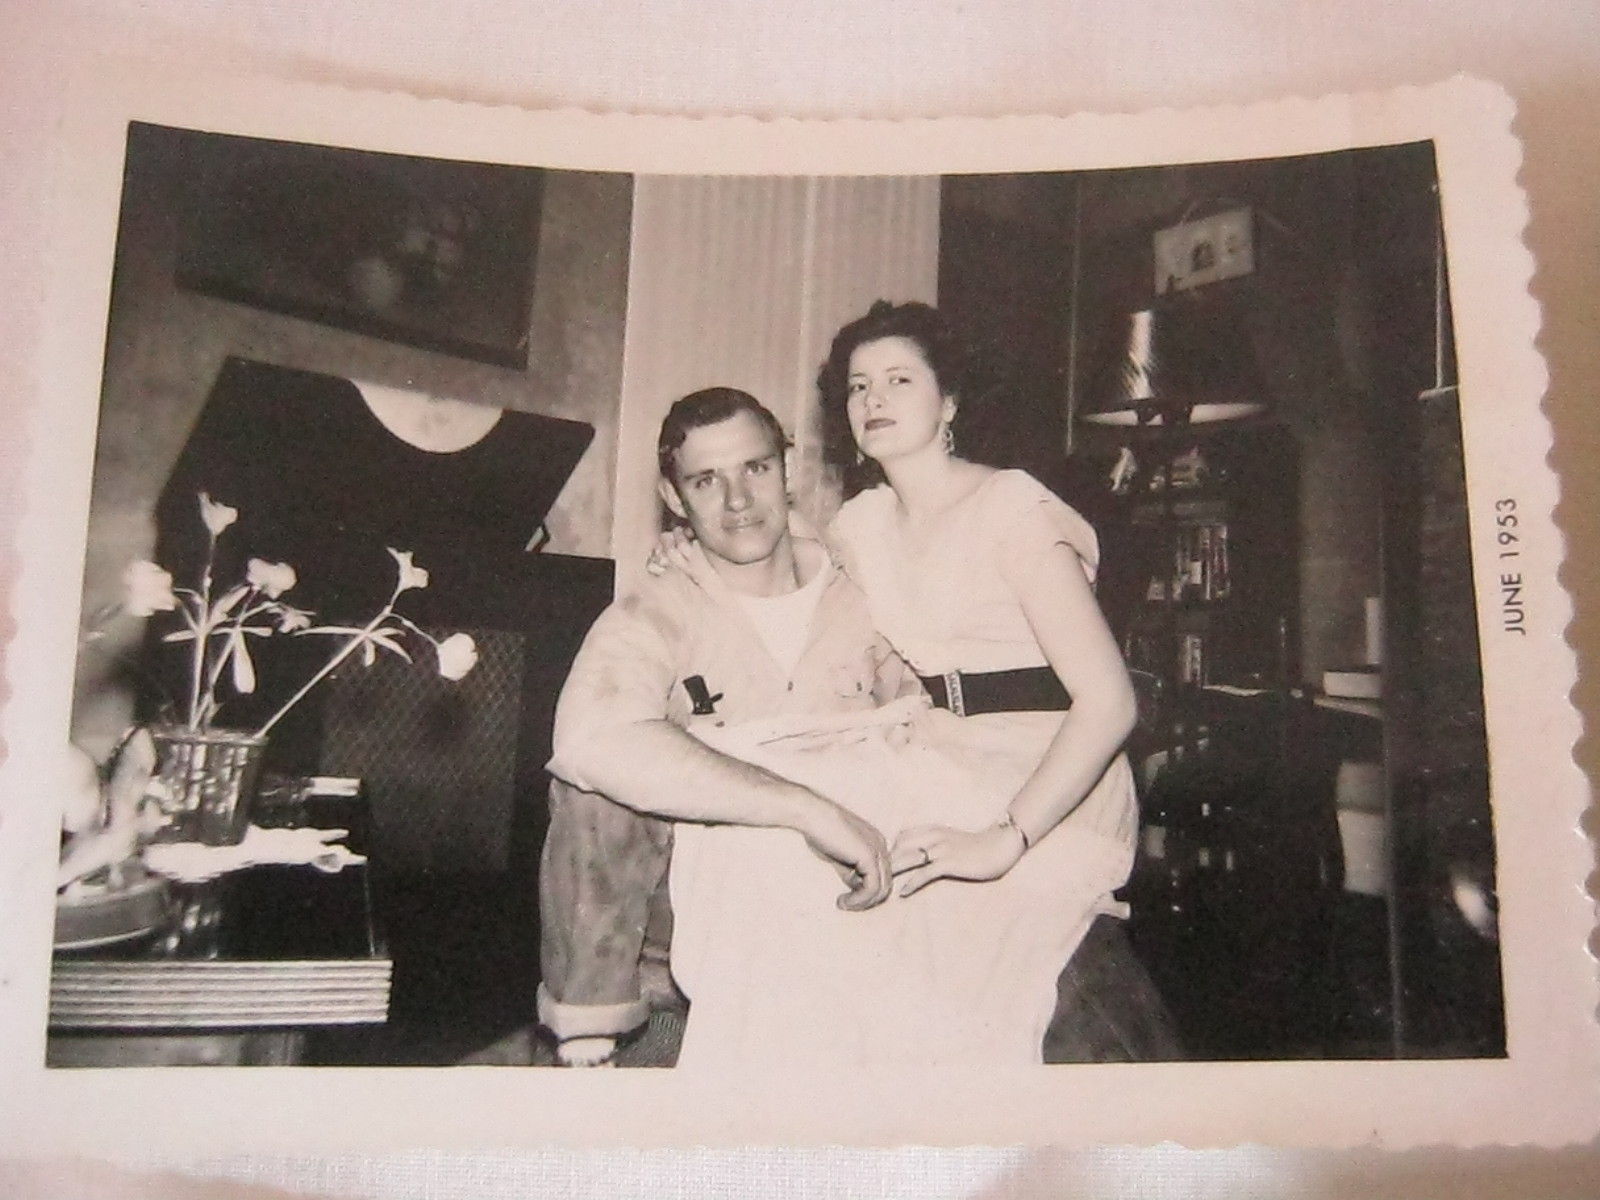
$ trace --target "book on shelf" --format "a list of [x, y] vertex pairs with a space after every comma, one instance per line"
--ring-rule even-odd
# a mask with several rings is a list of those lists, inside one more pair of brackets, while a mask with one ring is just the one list
[[[1211, 670], [1205, 636], [1198, 632], [1179, 633], [1175, 639], [1161, 634], [1130, 632], [1123, 641], [1123, 657], [1129, 667], [1165, 678], [1175, 678], [1178, 683], [1198, 686], [1207, 683]], [[1172, 668], [1172, 676], [1168, 675], [1168, 667]]]
[[[1171, 594], [1176, 601], [1213, 601], [1227, 598], [1231, 588], [1230, 579], [1228, 526], [1220, 521], [1181, 525], [1173, 550], [1173, 564], [1171, 576]], [[1156, 577], [1147, 589], [1147, 599], [1153, 601], [1166, 598], [1167, 583]]]
[[1183, 633], [1179, 640], [1178, 678], [1180, 683], [1188, 685], [1202, 685], [1206, 682], [1207, 666], [1204, 636], [1198, 633]]
[[1229, 529], [1226, 524], [1219, 523], [1211, 527], [1212, 537], [1210, 557], [1213, 598], [1218, 599], [1227, 598], [1230, 592]]

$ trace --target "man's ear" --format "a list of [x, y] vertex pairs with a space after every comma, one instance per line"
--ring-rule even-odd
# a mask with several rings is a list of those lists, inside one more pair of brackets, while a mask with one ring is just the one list
[[796, 453], [792, 444], [786, 444], [783, 450], [781, 459], [784, 476], [785, 490], [790, 502], [793, 503], [793, 489], [795, 476], [796, 458]]
[[676, 488], [667, 478], [658, 478], [657, 485], [658, 493], [669, 511], [680, 520], [687, 520], [687, 514]]

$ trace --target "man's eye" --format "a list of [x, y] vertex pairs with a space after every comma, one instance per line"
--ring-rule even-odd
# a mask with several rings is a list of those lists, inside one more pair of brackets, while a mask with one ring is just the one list
[[708, 490], [713, 485], [713, 479], [708, 476], [701, 476], [695, 478], [691, 481], [690, 485], [693, 490], [702, 491]]
[[749, 464], [749, 474], [760, 475], [768, 473], [772, 465], [771, 460], [763, 460]]

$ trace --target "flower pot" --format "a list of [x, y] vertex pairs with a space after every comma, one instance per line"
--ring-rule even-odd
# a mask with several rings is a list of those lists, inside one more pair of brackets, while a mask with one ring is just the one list
[[179, 726], [156, 726], [150, 731], [156, 748], [156, 772], [158, 803], [167, 820], [156, 838], [169, 841], [195, 841], [208, 845], [235, 845], [243, 839], [249, 823], [250, 809], [266, 745], [265, 737], [234, 730], [218, 729], [195, 730]]

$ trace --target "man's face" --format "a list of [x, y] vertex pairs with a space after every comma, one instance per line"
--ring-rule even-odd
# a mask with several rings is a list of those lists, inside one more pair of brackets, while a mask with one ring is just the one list
[[788, 506], [782, 446], [775, 445], [769, 431], [752, 413], [741, 411], [723, 421], [689, 430], [675, 456], [672, 482], [660, 481], [663, 500], [674, 513], [687, 521], [706, 554], [733, 564], [746, 565], [769, 560], [788, 530]]

